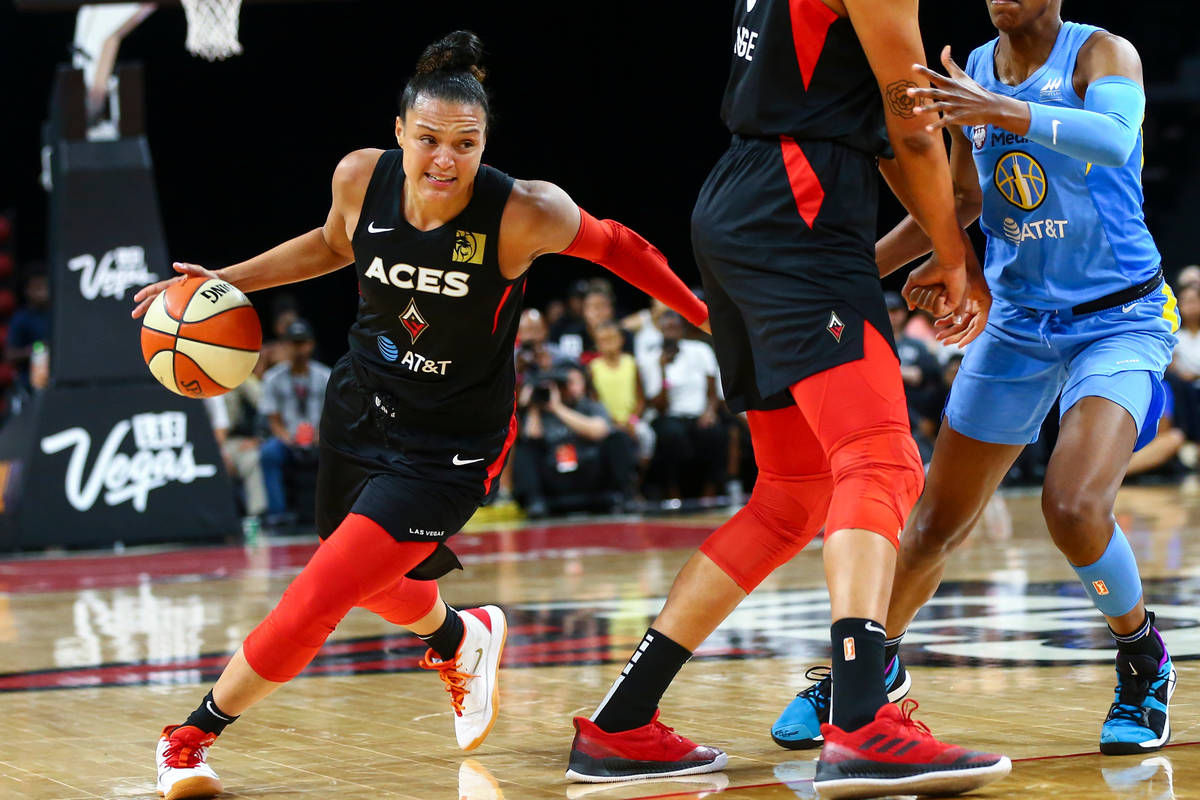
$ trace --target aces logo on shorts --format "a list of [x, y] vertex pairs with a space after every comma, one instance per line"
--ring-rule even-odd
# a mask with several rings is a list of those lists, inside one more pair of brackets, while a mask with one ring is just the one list
[[831, 316], [826, 329], [832, 335], [836, 341], [840, 343], [841, 337], [845, 327], [844, 323], [835, 312], [831, 312]]

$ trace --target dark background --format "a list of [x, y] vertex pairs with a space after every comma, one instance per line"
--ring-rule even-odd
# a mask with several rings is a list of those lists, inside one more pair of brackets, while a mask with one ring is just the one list
[[[148, 129], [171, 257], [219, 268], [322, 224], [328, 208], [330, 175], [340, 157], [355, 148], [395, 146], [392, 132], [397, 94], [422, 48], [451, 29], [472, 28], [484, 41], [497, 121], [484, 160], [520, 178], [553, 180], [597, 216], [619, 218], [659, 246], [685, 281], [699, 283], [689, 245], [688, 218], [697, 190], [729, 138], [717, 116], [730, 56], [728, 2], [490, 2], [412, 3], [399, 0], [345, 0], [338, 2], [251, 4], [242, 7], [240, 38], [246, 53], [217, 64], [194, 58], [184, 51], [185, 16], [178, 6], [163, 6], [125, 40], [119, 58], [145, 65]], [[1143, 56], [1150, 100], [1146, 123], [1146, 208], [1169, 274], [1196, 258], [1191, 232], [1193, 211], [1200, 207], [1193, 155], [1200, 146], [1200, 50], [1186, 0], [1149, 0], [1139, 3], [1067, 0], [1063, 17], [1101, 25], [1132, 40]], [[24, 262], [45, 257], [46, 198], [38, 184], [40, 133], [55, 64], [66, 60], [74, 25], [74, 12], [26, 13], [0, 0], [0, 209], [15, 210], [18, 257]], [[340, 354], [356, 302], [353, 273], [347, 270], [288, 290], [314, 324], [326, 362]], [[950, 43], [959, 61], [994, 34], [983, 0], [925, 0], [920, 17], [930, 57]], [[563, 294], [569, 281], [603, 271], [576, 259], [548, 257], [538, 261], [529, 284], [528, 302], [536, 306]], [[619, 300], [627, 311], [645, 303], [635, 291], [619, 286]], [[890, 197], [881, 210], [880, 227], [892, 224], [901, 213]], [[275, 289], [254, 298], [267, 323]]]

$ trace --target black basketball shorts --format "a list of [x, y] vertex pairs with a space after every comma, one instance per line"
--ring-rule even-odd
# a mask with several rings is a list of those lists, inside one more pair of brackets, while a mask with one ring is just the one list
[[702, 278], [726, 401], [733, 411], [778, 409], [793, 404], [787, 388], [813, 374], [863, 357], [863, 324], [872, 324], [895, 349], [874, 257], [878, 176], [875, 157], [833, 142], [759, 139], [737, 136], [710, 173], [699, 194], [691, 224], [693, 248]]
[[398, 541], [440, 542], [458, 531], [498, 486], [499, 475], [516, 434], [515, 420], [506, 428], [484, 436], [476, 434], [465, 436], [421, 430], [412, 420], [398, 419], [390, 397], [363, 385], [354, 368], [349, 353], [334, 366], [326, 393], [321, 425], [316, 511], [317, 532], [322, 539], [330, 535], [351, 511], [372, 519]]

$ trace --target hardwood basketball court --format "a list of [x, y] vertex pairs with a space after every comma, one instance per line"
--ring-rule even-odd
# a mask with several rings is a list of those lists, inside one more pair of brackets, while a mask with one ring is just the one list
[[[311, 797], [490, 800], [680, 798], [811, 798], [815, 751], [784, 751], [771, 742], [768, 728], [811, 664], [826, 663], [828, 611], [817, 546], [771, 577], [703, 646], [666, 696], [663, 720], [697, 741], [722, 746], [732, 757], [724, 774], [619, 785], [568, 784], [563, 778], [573, 715], [591, 713], [662, 601], [676, 570], [722, 516], [646, 520], [584, 521], [466, 532], [453, 540], [468, 571], [442, 581], [444, 596], [459, 607], [498, 601], [508, 612], [511, 631], [502, 674], [501, 717], [485, 745], [467, 755], [455, 747], [449, 702], [435, 676], [416, 669], [421, 644], [365, 611], [353, 610], [305, 674], [232, 725], [209, 755], [231, 798], [286, 800]], [[1200, 715], [1193, 700], [1200, 646], [1200, 487], [1124, 489], [1117, 512], [1142, 565], [1148, 602], [1157, 614], [1179, 671], [1171, 747], [1145, 757], [1104, 757], [1097, 754], [1098, 732], [1115, 684], [1110, 640], [1069, 568], [1049, 543], [1035, 493], [997, 498], [969, 545], [954, 556], [945, 587], [914, 624], [904, 646], [922, 719], [947, 740], [1010, 755], [1015, 762], [1011, 777], [978, 793], [978, 797], [1149, 800], [1200, 797]], [[314, 548], [313, 541], [288, 540], [254, 548], [216, 547], [30, 558], [0, 562], [0, 798], [39, 800], [154, 797], [153, 745], [161, 725], [183, 720], [243, 637], [262, 618]]]

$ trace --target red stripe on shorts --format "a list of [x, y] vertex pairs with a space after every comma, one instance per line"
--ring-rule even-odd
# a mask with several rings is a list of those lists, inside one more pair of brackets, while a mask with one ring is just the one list
[[820, 210], [825, 194], [818, 178], [797, 142], [790, 137], [781, 136], [781, 150], [790, 186], [797, 205], [798, 212], [811, 229]]
[[489, 493], [493, 480], [499, 475], [503, 468], [507, 454], [512, 446], [517, 436], [518, 426], [514, 402], [514, 412], [511, 418], [506, 439], [498, 456], [487, 468], [484, 489], [485, 496]]
[[821, 54], [829, 28], [838, 18], [835, 12], [819, 0], [790, 0], [789, 7], [794, 44], [798, 63], [805, 89], [808, 89], [816, 64]]

